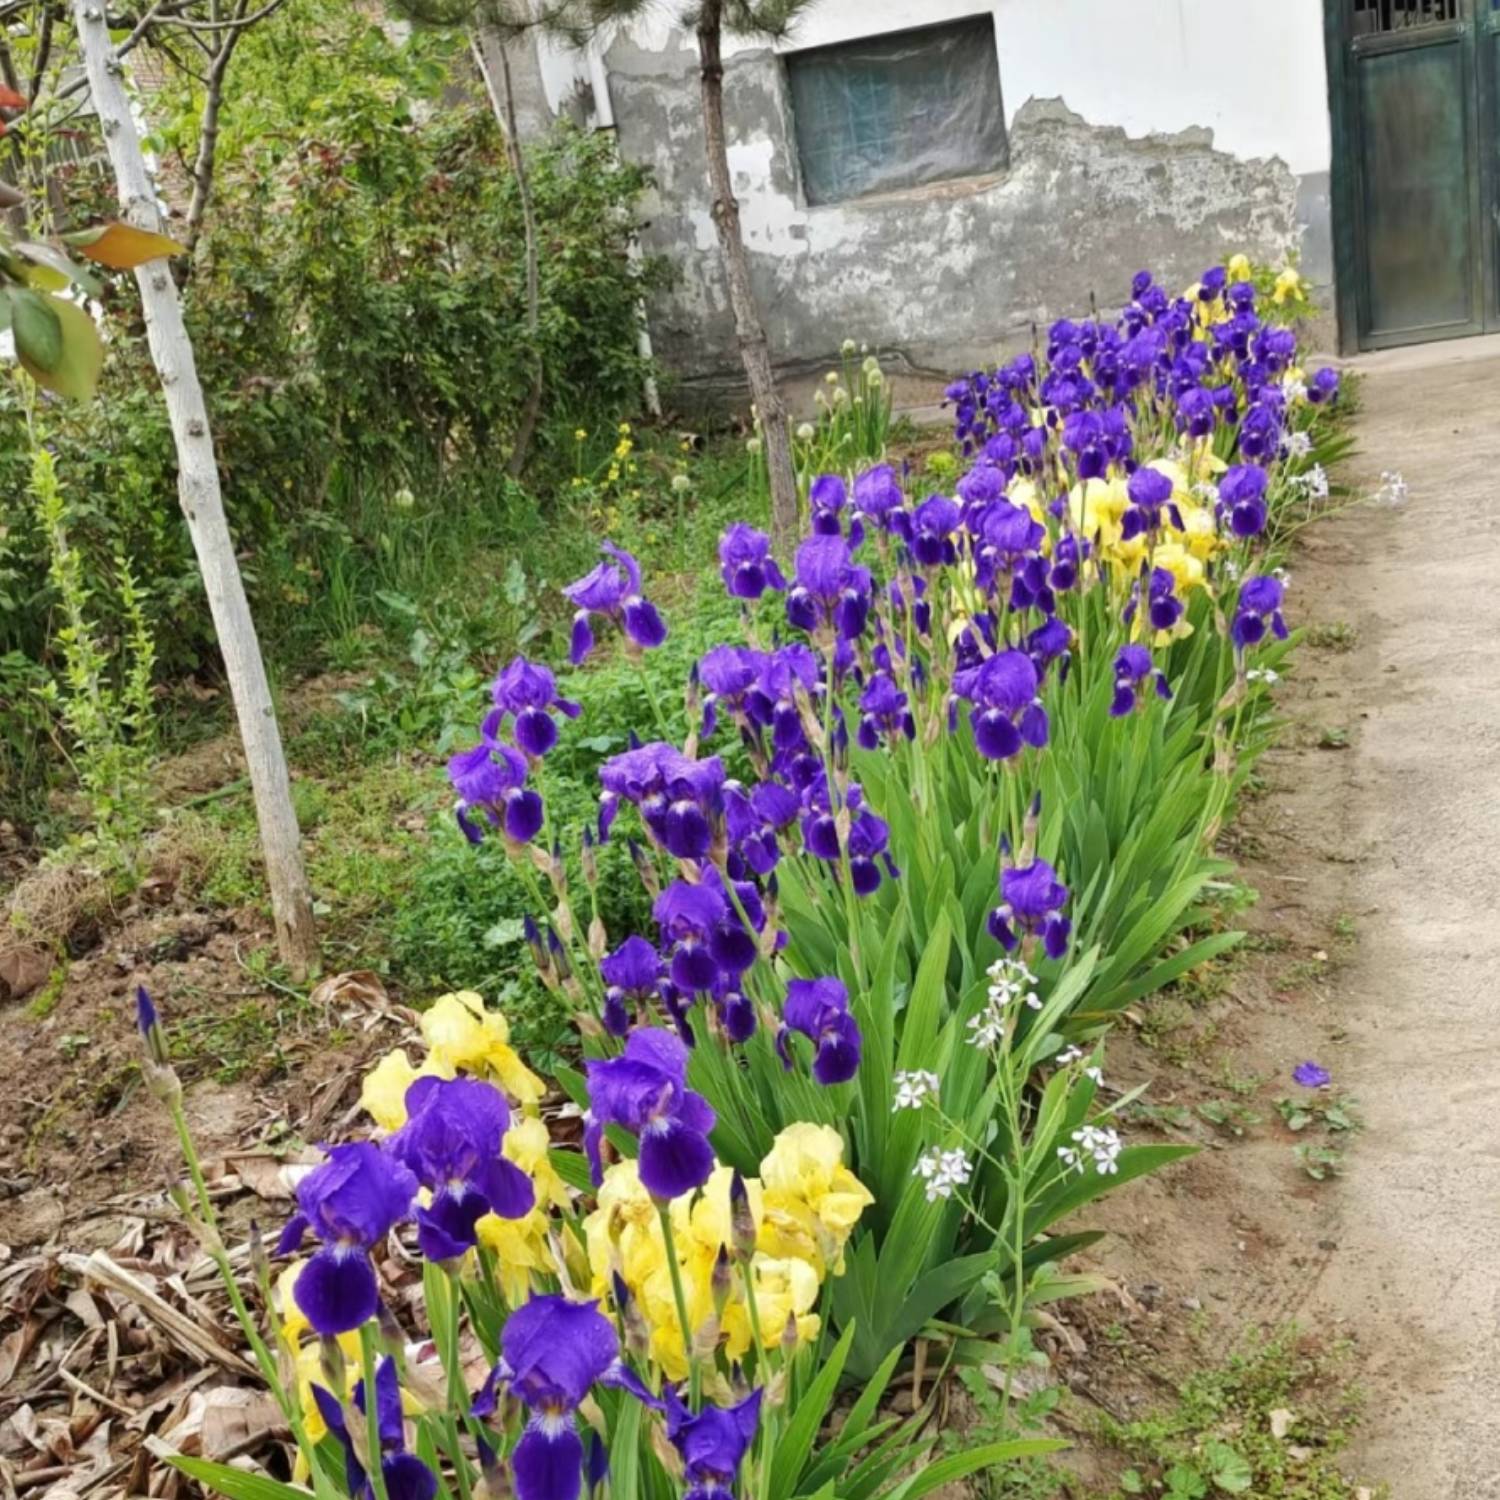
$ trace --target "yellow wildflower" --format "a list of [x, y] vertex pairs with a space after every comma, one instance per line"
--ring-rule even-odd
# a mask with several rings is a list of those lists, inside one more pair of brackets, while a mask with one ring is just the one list
[[[774, 1348], [779, 1344], [790, 1318], [795, 1317], [798, 1344], [804, 1344], [817, 1336], [821, 1319], [810, 1310], [816, 1305], [820, 1284], [816, 1269], [799, 1258], [778, 1259], [758, 1253], [751, 1262], [763, 1348]], [[725, 1307], [723, 1318], [727, 1354], [733, 1362], [742, 1359], [752, 1342], [753, 1330], [747, 1301], [739, 1296]]]
[[843, 1141], [837, 1130], [830, 1126], [798, 1121], [778, 1134], [769, 1153], [760, 1164], [765, 1218], [758, 1239], [759, 1247], [777, 1259], [796, 1258], [807, 1261], [822, 1278], [831, 1266], [834, 1274], [842, 1273], [844, 1245], [865, 1208], [874, 1202], [873, 1195], [843, 1163]]
[[1290, 301], [1302, 301], [1306, 299], [1305, 283], [1296, 269], [1288, 266], [1278, 274], [1272, 290], [1272, 300], [1279, 305]]
[[580, 428], [575, 429], [574, 436], [576, 441], [582, 442], [587, 439], [588, 435], [587, 429]]
[[429, 1062], [449, 1076], [458, 1069], [497, 1081], [506, 1092], [525, 1106], [535, 1106], [545, 1094], [545, 1085], [523, 1062], [509, 1043], [509, 1026], [501, 1012], [487, 1009], [477, 992], [463, 991], [442, 996], [421, 1016], [420, 1027], [430, 1052]]
[[360, 1105], [371, 1117], [378, 1129], [387, 1133], [396, 1131], [407, 1122], [405, 1096], [412, 1083], [424, 1076], [452, 1077], [452, 1072], [443, 1070], [430, 1057], [418, 1068], [411, 1063], [404, 1049], [398, 1048], [385, 1055], [365, 1077], [361, 1090]]

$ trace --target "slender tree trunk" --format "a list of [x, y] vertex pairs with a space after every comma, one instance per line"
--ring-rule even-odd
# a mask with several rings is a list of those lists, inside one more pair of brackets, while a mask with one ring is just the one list
[[232, 55], [241, 32], [232, 30], [223, 34], [206, 79], [204, 101], [200, 119], [200, 136], [192, 174], [193, 186], [185, 224], [184, 243], [191, 256], [200, 235], [213, 185], [224, 81]]
[[760, 425], [770, 481], [773, 541], [786, 558], [799, 532], [798, 495], [786, 410], [776, 386], [765, 329], [755, 298], [729, 169], [723, 111], [722, 0], [702, 0], [697, 27], [708, 172], [713, 199], [712, 211], [722, 254], [740, 352]]
[[500, 59], [500, 85], [498, 89], [485, 52], [485, 36], [475, 29], [470, 34], [471, 48], [505, 144], [517, 185], [523, 220], [527, 310], [526, 325], [533, 361], [532, 381], [520, 418], [507, 470], [513, 477], [520, 475], [528, 458], [543, 397], [545, 375], [540, 338], [539, 244], [534, 208], [518, 130], [507, 43], [500, 35], [491, 33], [491, 39]]
[[[318, 950], [309, 889], [301, 860], [299, 831], [275, 712], [222, 501], [212, 435], [176, 286], [164, 262], [155, 260], [136, 269], [152, 358], [163, 388], [178, 461], [179, 500], [191, 534], [224, 661], [251, 781], [281, 958], [299, 979], [315, 965]], [[112, 49], [100, 0], [73, 0], [73, 11], [90, 88], [115, 176], [124, 219], [141, 229], [161, 233], [160, 216], [123, 84], [123, 68]]]

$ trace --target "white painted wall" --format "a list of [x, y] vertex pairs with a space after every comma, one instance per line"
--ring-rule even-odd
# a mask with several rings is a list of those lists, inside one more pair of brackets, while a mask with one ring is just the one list
[[[1314, 0], [1258, 0], [1251, 6], [1233, 6], [1226, 0], [993, 0], [1002, 95], [1010, 122], [1029, 97], [1060, 97], [1090, 124], [1119, 126], [1135, 137], [1201, 126], [1213, 129], [1216, 146], [1243, 158], [1278, 156], [1298, 175], [1329, 170], [1330, 144], [1321, 6]], [[790, 51], [974, 15], [986, 9], [981, 0], [817, 0], [779, 51]], [[543, 45], [541, 62], [553, 109], [588, 70], [577, 56]], [[632, 36], [645, 50], [660, 51], [673, 39], [671, 10], [662, 8], [634, 25]], [[753, 40], [729, 38], [726, 53], [764, 45]], [[678, 31], [678, 46], [691, 51], [692, 33]]]

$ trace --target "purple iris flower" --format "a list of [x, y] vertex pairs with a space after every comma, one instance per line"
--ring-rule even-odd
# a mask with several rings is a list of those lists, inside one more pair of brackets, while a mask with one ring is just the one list
[[961, 509], [955, 501], [943, 495], [932, 495], [917, 506], [910, 519], [909, 547], [915, 560], [922, 567], [933, 567], [951, 563], [957, 558], [952, 536], [961, 521]]
[[590, 573], [563, 588], [563, 593], [576, 608], [572, 630], [570, 658], [575, 666], [585, 659], [595, 644], [589, 618], [594, 614], [605, 615], [621, 627], [631, 642], [642, 648], [658, 648], [667, 638], [667, 628], [655, 606], [642, 595], [641, 571], [635, 557], [606, 541], [601, 548], [613, 561], [600, 562]]
[[[558, 737], [557, 725], [549, 710], [556, 709], [571, 718], [577, 718], [581, 710], [579, 703], [558, 696], [554, 675], [548, 668], [518, 656], [497, 675], [492, 690], [493, 702], [501, 714], [510, 714], [514, 717], [513, 735], [517, 746], [529, 756], [542, 757], [556, 744]], [[499, 725], [492, 725], [487, 730], [492, 738]]]
[[1227, 510], [1232, 531], [1241, 538], [1258, 535], [1266, 525], [1268, 510], [1266, 499], [1267, 477], [1265, 470], [1257, 465], [1246, 464], [1229, 467], [1220, 481], [1218, 489], [1221, 510]]
[[1293, 1070], [1292, 1079], [1301, 1086], [1311, 1089], [1323, 1088], [1331, 1083], [1331, 1073], [1316, 1062], [1309, 1060], [1301, 1063]]
[[725, 783], [725, 825], [732, 853], [739, 857], [752, 874], [767, 876], [779, 862], [781, 853], [778, 834], [795, 821], [802, 806], [797, 793], [775, 781], [766, 781], [747, 791], [740, 783]]
[[978, 666], [957, 671], [953, 681], [955, 694], [972, 702], [970, 721], [978, 749], [987, 759], [1002, 760], [1016, 756], [1026, 744], [1041, 749], [1048, 740], [1048, 722], [1046, 713], [1037, 696], [1039, 681], [1035, 665], [1023, 651], [1009, 649], [984, 659]]
[[1209, 392], [1200, 386], [1194, 385], [1179, 394], [1177, 401], [1178, 422], [1187, 432], [1189, 436], [1196, 438], [1205, 436], [1212, 431], [1216, 413], [1213, 399]]
[[904, 497], [892, 465], [881, 464], [864, 471], [856, 476], [853, 488], [853, 501], [856, 509], [883, 529], [890, 529], [896, 514], [904, 504]]
[[840, 514], [847, 502], [847, 491], [843, 478], [832, 474], [823, 474], [813, 479], [809, 491], [809, 505], [811, 513], [811, 525], [814, 535], [842, 536]]
[[[976, 545], [976, 582], [981, 589], [990, 590], [999, 578], [1013, 578], [1032, 561], [1040, 562], [1040, 549], [1046, 534], [1045, 528], [1033, 518], [1029, 510], [998, 498], [975, 517], [972, 528]], [[1044, 568], [1038, 582], [1045, 586], [1046, 576]]]
[[893, 741], [901, 737], [912, 738], [915, 733], [914, 719], [908, 707], [908, 696], [887, 672], [876, 672], [868, 680], [861, 694], [859, 705], [861, 716], [857, 733], [858, 743], [866, 750], [876, 750], [883, 740]]
[[639, 1137], [639, 1180], [660, 1200], [672, 1200], [704, 1184], [713, 1171], [716, 1160], [708, 1138], [717, 1118], [706, 1100], [686, 1086], [687, 1048], [678, 1037], [662, 1029], [644, 1028], [631, 1033], [619, 1058], [586, 1063], [589, 1099], [584, 1142], [595, 1185], [602, 1181], [601, 1143], [605, 1126], [617, 1125]]
[[847, 1082], [857, 1074], [860, 1062], [861, 1036], [857, 1022], [850, 1012], [847, 988], [836, 977], [789, 980], [776, 1046], [785, 1068], [793, 1067], [788, 1034], [794, 1030], [809, 1038], [816, 1048], [812, 1069], [815, 1080], [826, 1086]]
[[1024, 938], [1040, 938], [1046, 955], [1054, 960], [1066, 953], [1072, 922], [1061, 913], [1069, 898], [1069, 889], [1058, 880], [1053, 866], [1039, 859], [1027, 866], [1009, 867], [1002, 871], [1000, 882], [1001, 903], [988, 916], [988, 930], [1007, 951], [1013, 951]]
[[[394, 1362], [388, 1355], [377, 1364], [375, 1379], [376, 1416], [381, 1448], [381, 1474], [388, 1500], [433, 1500], [437, 1490], [437, 1478], [420, 1458], [404, 1450], [404, 1424], [398, 1378]], [[374, 1500], [376, 1490], [361, 1460], [341, 1403], [330, 1391], [313, 1382], [310, 1390], [326, 1425], [344, 1451], [347, 1494], [357, 1500]], [[362, 1414], [366, 1411], [365, 1381], [357, 1382], [353, 1392], [354, 1407]]]
[[1114, 663], [1114, 692], [1109, 712], [1112, 717], [1123, 717], [1142, 705], [1145, 701], [1143, 690], [1147, 683], [1153, 683], [1157, 696], [1166, 700], [1172, 696], [1164, 674], [1155, 667], [1149, 650], [1140, 644], [1128, 644], [1120, 648]]
[[409, 1120], [387, 1143], [387, 1148], [432, 1194], [429, 1206], [416, 1208], [419, 1248], [429, 1261], [457, 1259], [477, 1243], [475, 1224], [488, 1213], [511, 1219], [523, 1217], [535, 1204], [531, 1179], [501, 1154], [502, 1141], [510, 1123], [510, 1110], [501, 1092], [478, 1079], [423, 1077], [411, 1084], [404, 1097]]
[[628, 1002], [633, 1001], [638, 1005], [657, 993], [660, 980], [664, 977], [662, 959], [650, 942], [638, 935], [632, 935], [600, 961], [599, 968], [606, 987], [602, 1023], [611, 1035], [622, 1038], [629, 1032], [631, 1017]]
[[1177, 595], [1175, 578], [1169, 570], [1157, 568], [1151, 571], [1148, 586], [1147, 613], [1151, 624], [1155, 630], [1170, 630], [1178, 623], [1184, 612], [1184, 605]]
[[1275, 456], [1280, 448], [1282, 437], [1282, 420], [1279, 412], [1269, 402], [1259, 401], [1246, 412], [1242, 420], [1238, 440], [1239, 451], [1247, 459], [1263, 462]]
[[1127, 481], [1127, 493], [1130, 503], [1122, 518], [1122, 537], [1126, 540], [1154, 531], [1160, 523], [1161, 510], [1171, 501], [1173, 490], [1172, 481], [1165, 475], [1154, 469], [1144, 467], [1136, 470]]
[[675, 858], [695, 860], [709, 856], [722, 830], [722, 792], [725, 776], [722, 761], [716, 756], [694, 761], [666, 742], [651, 742], [613, 756], [599, 768], [601, 786], [600, 836], [607, 835], [621, 799], [634, 802], [654, 839]]
[[[865, 896], [873, 893], [881, 884], [881, 871], [876, 858], [881, 860], [892, 879], [900, 873], [889, 855], [889, 825], [866, 804], [859, 783], [851, 783], [844, 794], [844, 807], [849, 819], [847, 842], [851, 881], [857, 895]], [[801, 822], [805, 852], [832, 865], [837, 875], [845, 848], [841, 845], [837, 819], [833, 816], [825, 776], [808, 784], [804, 793], [805, 811]]]
[[1241, 651], [1262, 641], [1268, 630], [1278, 639], [1286, 639], [1289, 633], [1282, 611], [1285, 587], [1275, 576], [1263, 575], [1248, 578], [1241, 587], [1234, 619], [1231, 625], [1231, 638], [1236, 648]]
[[468, 815], [477, 810], [490, 825], [501, 828], [505, 837], [514, 843], [528, 843], [540, 831], [545, 813], [540, 795], [524, 786], [529, 769], [524, 754], [487, 736], [472, 748], [455, 753], [447, 762], [447, 774], [459, 797], [454, 811], [461, 829], [472, 844], [482, 841], [482, 827]]
[[710, 649], [697, 662], [698, 680], [707, 691], [703, 706], [703, 716], [700, 734], [705, 738], [717, 728], [718, 708], [722, 704], [728, 707], [736, 722], [743, 728], [752, 716], [746, 699], [758, 687], [766, 659], [764, 653], [745, 647], [721, 644]]
[[681, 1457], [690, 1488], [683, 1500], [733, 1500], [739, 1468], [756, 1435], [763, 1392], [759, 1387], [738, 1404], [725, 1408], [707, 1402], [696, 1416], [683, 1405], [674, 1388], [668, 1384], [664, 1391], [668, 1438]]
[[1315, 404], [1333, 401], [1339, 395], [1340, 377], [1337, 371], [1331, 368], [1325, 367], [1318, 370], [1307, 383], [1307, 400]]
[[[661, 930], [663, 944], [670, 947], [670, 979], [682, 990], [690, 993], [711, 990], [723, 972], [735, 977], [753, 965], [758, 947], [754, 935], [746, 929], [728, 899], [716, 869], [709, 869], [700, 883], [677, 880], [668, 885], [655, 900], [653, 914]], [[736, 884], [735, 891], [745, 906], [747, 894], [757, 908], [760, 904], [752, 886]]]
[[1070, 651], [1074, 633], [1067, 624], [1056, 616], [1051, 616], [1026, 637], [1026, 651], [1033, 663], [1040, 678], [1051, 663], [1063, 657]]
[[298, 1211], [284, 1228], [275, 1252], [281, 1256], [296, 1251], [309, 1229], [322, 1243], [299, 1274], [294, 1289], [294, 1300], [319, 1335], [334, 1335], [358, 1328], [378, 1311], [378, 1285], [369, 1252], [384, 1240], [393, 1226], [408, 1217], [419, 1184], [413, 1173], [387, 1152], [371, 1142], [354, 1142], [330, 1147], [328, 1161], [301, 1179], [296, 1188]]
[[721, 576], [728, 591], [733, 597], [749, 600], [759, 599], [767, 588], [782, 590], [786, 588], [786, 581], [770, 552], [771, 542], [767, 534], [743, 522], [735, 522], [721, 535], [718, 546]]
[[1058, 591], [1067, 591], [1075, 585], [1085, 548], [1075, 534], [1068, 533], [1060, 538], [1053, 549], [1050, 574], [1048, 580], [1050, 587]]
[[744, 1044], [754, 1033], [758, 1022], [753, 1002], [745, 995], [736, 982], [720, 982], [713, 994], [714, 1012], [727, 1040], [735, 1044]]
[[518, 1500], [578, 1500], [584, 1472], [585, 1449], [576, 1427], [575, 1413], [596, 1383], [623, 1388], [655, 1408], [661, 1404], [622, 1363], [616, 1330], [593, 1302], [572, 1302], [556, 1294], [536, 1295], [508, 1316], [501, 1333], [501, 1355], [473, 1403], [473, 1415], [487, 1416], [494, 1412], [501, 1386], [519, 1399], [528, 1413], [525, 1429], [511, 1457]]
[[869, 570], [854, 564], [848, 543], [838, 534], [817, 534], [804, 541], [797, 550], [795, 580], [787, 596], [786, 610], [788, 622], [796, 628], [811, 632], [830, 624], [840, 639], [851, 640], [862, 634], [869, 611], [872, 582]]

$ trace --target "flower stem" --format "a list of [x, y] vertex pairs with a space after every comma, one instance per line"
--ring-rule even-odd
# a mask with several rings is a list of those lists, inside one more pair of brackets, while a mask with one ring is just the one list
[[700, 1373], [694, 1351], [692, 1333], [670, 1215], [670, 1205], [666, 1200], [657, 1199], [657, 1209], [662, 1228], [667, 1261], [685, 1354], [689, 1369], [690, 1391], [690, 1409], [697, 1411], [700, 1393]]
[[377, 1360], [374, 1325], [367, 1320], [359, 1329], [359, 1334], [363, 1375], [367, 1457], [367, 1476], [376, 1500], [388, 1500], [383, 1470], [376, 1379]]

